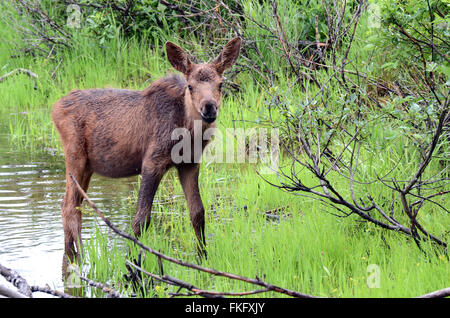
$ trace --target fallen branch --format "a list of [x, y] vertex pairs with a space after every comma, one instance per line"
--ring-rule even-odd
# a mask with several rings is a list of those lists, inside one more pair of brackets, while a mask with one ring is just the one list
[[116, 291], [109, 286], [92, 280], [87, 278], [80, 275], [78, 275], [79, 278], [84, 281], [87, 282], [88, 285], [99, 289], [108, 294], [112, 297], [115, 298], [124, 298], [124, 295]]
[[202, 296], [208, 298], [213, 298], [217, 297], [213, 295], [208, 291], [202, 291], [198, 288], [191, 284], [175, 278], [167, 275], [160, 276], [149, 272], [145, 270], [139, 266], [127, 260], [126, 263], [130, 266], [142, 273], [146, 275], [151, 277], [151, 278], [170, 285], [178, 286], [178, 287], [186, 289], [192, 292], [193, 292], [193, 294]]
[[21, 68], [18, 68], [0, 77], [0, 83], [7, 79], [8, 78], [16, 74], [22, 73], [28, 75], [28, 76], [34, 78], [35, 80], [39, 77], [36, 74], [29, 70]]
[[27, 298], [26, 296], [14, 290], [8, 288], [2, 285], [0, 285], [0, 299], [1, 297], [12, 298]]
[[31, 289], [26, 280], [22, 277], [15, 271], [4, 266], [0, 264], [0, 273], [7, 281], [11, 283], [18, 289], [21, 294], [27, 297], [32, 297], [32, 293]]
[[450, 295], [450, 287], [449, 287], [447, 288], [446, 288], [429, 293], [418, 297], [419, 298], [440, 298], [449, 297]]

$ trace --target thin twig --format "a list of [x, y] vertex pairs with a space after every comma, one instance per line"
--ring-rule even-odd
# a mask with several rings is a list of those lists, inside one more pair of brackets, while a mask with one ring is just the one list
[[30, 287], [33, 293], [36, 292], [41, 292], [45, 293], [61, 298], [78, 298], [60, 291], [51, 289], [50, 286], [46, 285], [45, 287], [32, 285], [34, 286], [32, 286]]
[[99, 289], [108, 294], [112, 297], [115, 298], [124, 298], [124, 295], [116, 291], [109, 286], [105, 284], [97, 282], [80, 275], [78, 275], [79, 278], [84, 281], [87, 282], [88, 285]]

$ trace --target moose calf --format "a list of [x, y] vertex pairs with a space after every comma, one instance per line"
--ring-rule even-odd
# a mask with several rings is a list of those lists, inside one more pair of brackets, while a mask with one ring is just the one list
[[[235, 63], [240, 51], [241, 39], [236, 37], [226, 45], [216, 59], [210, 63], [194, 64], [180, 47], [170, 42], [166, 43], [167, 56], [172, 66], [184, 76], [169, 76], [156, 81], [143, 91], [120, 89], [99, 89], [75, 90], [55, 103], [52, 113], [52, 118], [60, 136], [65, 155], [66, 173], [66, 190], [62, 205], [62, 220], [64, 231], [65, 253], [72, 261], [82, 251], [81, 230], [82, 216], [78, 208], [83, 199], [70, 178], [71, 173], [86, 192], [93, 172], [107, 177], [118, 178], [141, 174], [142, 179], [136, 213], [131, 224], [136, 238], [150, 222], [152, 203], [160, 181], [169, 168], [176, 167], [182, 187], [188, 203], [190, 219], [199, 243], [199, 250], [205, 254], [204, 209], [198, 187], [199, 164], [194, 162], [174, 163], [171, 157], [171, 150], [176, 142], [171, 137], [173, 130], [177, 128], [186, 128], [194, 139], [194, 121], [201, 120], [203, 130], [214, 126], [221, 104], [222, 73]], [[203, 150], [207, 142], [202, 142]]]

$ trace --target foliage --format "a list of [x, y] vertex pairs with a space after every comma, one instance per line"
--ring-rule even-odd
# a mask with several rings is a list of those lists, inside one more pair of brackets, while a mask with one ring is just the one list
[[[448, 253], [432, 244], [432, 233], [445, 245], [448, 241], [449, 124], [447, 115], [436, 145], [432, 148], [436, 129], [448, 106], [449, 71], [448, 56], [448, 2], [444, 1], [289, 1], [132, 1], [55, 1], [43, 0], [40, 8], [68, 34], [66, 38], [46, 24], [38, 33], [37, 50], [29, 50], [26, 33], [14, 33], [16, 25], [0, 20], [0, 32], [5, 40], [1, 45], [0, 67], [3, 73], [21, 67], [29, 68], [39, 75], [37, 90], [29, 78], [21, 75], [1, 83], [0, 95], [4, 105], [0, 110], [10, 132], [12, 146], [30, 151], [49, 150], [61, 154], [60, 144], [49, 115], [52, 103], [73, 88], [112, 87], [142, 89], [171, 70], [164, 54], [163, 43], [169, 39], [180, 44], [201, 60], [212, 59], [225, 42], [235, 35], [243, 37], [244, 46], [237, 65], [226, 76], [224, 107], [218, 129], [233, 127], [275, 127], [280, 129], [283, 152], [279, 175], [260, 180], [249, 164], [243, 167], [203, 164], [201, 176], [202, 194], [209, 205], [207, 227], [210, 258], [206, 261], [208, 266], [253, 277], [257, 275], [282, 286], [316, 295], [333, 297], [414, 296], [442, 287], [448, 274]], [[143, 240], [151, 246], [181, 258], [194, 259], [195, 241], [185, 210], [184, 202], [169, 199], [183, 195], [175, 176], [170, 174], [159, 189], [153, 225]], [[87, 242], [90, 276], [121, 281], [125, 266], [123, 255], [116, 247], [109, 254], [107, 238], [97, 231], [95, 240]], [[208, 287], [224, 290], [240, 290], [242, 286], [168, 267], [174, 276]], [[382, 275], [381, 289], [367, 289], [367, 266], [371, 264], [379, 264]], [[82, 15], [80, 28], [69, 28], [66, 23], [70, 15], [66, 7], [73, 2], [80, 6]], [[365, 222], [348, 206], [357, 207], [376, 221], [402, 225], [393, 231], [387, 231], [375, 223]], [[32, 24], [33, 16], [20, 16], [9, 6], [4, 10], [22, 26]], [[167, 296], [176, 290], [156, 288], [143, 290], [144, 296]], [[335, 201], [311, 195], [313, 189], [326, 196], [323, 182], [328, 182]], [[411, 189], [404, 189], [420, 169], [431, 148], [431, 157]], [[283, 212], [275, 223], [263, 213], [281, 207]], [[414, 249], [415, 242], [397, 234], [398, 228], [412, 235], [420, 249]], [[146, 269], [157, 271], [156, 260], [146, 259]], [[41, 36], [59, 34], [60, 46]], [[123, 205], [133, 215], [136, 201]], [[416, 213], [413, 219], [404, 212], [409, 205]], [[423, 225], [429, 235], [423, 234], [417, 224]]]

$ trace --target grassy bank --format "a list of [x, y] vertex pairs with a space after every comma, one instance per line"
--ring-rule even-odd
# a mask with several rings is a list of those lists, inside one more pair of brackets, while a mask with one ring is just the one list
[[[206, 221], [208, 254], [208, 259], [201, 262], [202, 266], [253, 278], [258, 277], [269, 283], [305, 293], [323, 297], [413, 297], [441, 288], [448, 283], [449, 270], [447, 257], [444, 251], [434, 254], [434, 247], [427, 244], [423, 247], [430, 254], [425, 254], [418, 249], [412, 240], [400, 235], [360, 222], [357, 217], [339, 218], [326, 212], [326, 208], [314, 200], [294, 197], [290, 194], [275, 189], [255, 176], [253, 171], [245, 167], [214, 167], [203, 167], [201, 174], [201, 193], [208, 208]], [[141, 241], [155, 249], [176, 258], [197, 264], [196, 241], [187, 213], [187, 207], [175, 174], [169, 174], [165, 179], [163, 187], [159, 190], [151, 227]], [[115, 284], [123, 292], [134, 292], [122, 275], [127, 272], [124, 255], [128, 245], [109, 231], [103, 233], [99, 232], [85, 246], [88, 252], [86, 262], [90, 277]], [[239, 292], [258, 289], [251, 285], [190, 270], [167, 262], [163, 262], [164, 273], [190, 283], [202, 289], [218, 291]], [[177, 292], [178, 287], [169, 286], [154, 280], [153, 285], [137, 295], [151, 297], [165, 297]], [[147, 271], [158, 274], [157, 258], [148, 253], [143, 264]], [[449, 227], [448, 217], [434, 215], [435, 219], [448, 223], [434, 224], [442, 230]], [[129, 206], [130, 220], [134, 212], [136, 199], [132, 199]], [[279, 294], [269, 293], [251, 296], [279, 297]], [[139, 249], [131, 245], [132, 254], [137, 256]], [[275, 214], [279, 219], [266, 216], [267, 212]]]
[[[207, 213], [206, 223], [208, 259], [201, 262], [204, 266], [253, 278], [257, 276], [269, 283], [317, 296], [330, 297], [412, 297], [449, 286], [450, 271], [447, 252], [428, 241], [424, 241], [419, 249], [411, 238], [393, 231], [388, 231], [366, 222], [354, 214], [338, 217], [334, 208], [310, 197], [297, 195], [272, 187], [256, 173], [262, 166], [247, 164], [204, 163], [201, 169], [200, 180], [201, 192]], [[2, 123], [10, 137], [11, 147], [22, 150], [25, 156], [41, 151], [62, 157], [62, 149], [50, 115], [52, 104], [73, 89], [114, 87], [119, 88], [144, 89], [154, 80], [174, 72], [166, 58], [161, 44], [170, 37], [170, 32], [151, 42], [133, 37], [124, 39], [119, 32], [111, 39], [102, 40], [101, 44], [82, 30], [72, 30], [73, 47], [48, 56], [18, 55], [14, 42], [19, 40], [5, 20], [0, 20], [0, 61], [0, 70], [2, 74], [18, 68], [25, 68], [37, 74], [37, 81], [22, 73], [0, 83], [0, 112]], [[412, 107], [416, 100], [403, 100], [385, 93], [380, 104], [370, 103], [361, 111], [360, 105], [335, 82], [329, 82], [327, 99], [328, 110], [318, 104], [316, 113], [344, 114], [345, 128], [362, 118], [366, 121], [357, 127], [364, 131], [365, 145], [359, 154], [361, 163], [354, 190], [356, 197], [369, 195], [389, 206], [392, 190], [379, 183], [366, 182], [395, 171], [391, 176], [397, 180], [407, 180], [415, 173], [417, 160], [421, 155], [419, 147], [406, 134], [409, 125], [420, 120], [413, 112], [400, 113], [399, 106]], [[322, 90], [305, 80], [305, 89], [295, 85], [293, 75], [285, 70], [288, 63], [263, 46], [265, 41], [259, 40], [261, 54], [270, 56], [270, 67], [277, 67], [276, 83], [269, 89], [263, 87], [253, 73], [244, 71], [231, 79], [241, 90], [237, 92], [227, 87], [218, 126], [224, 134], [226, 128], [267, 127], [269, 115], [283, 118], [283, 111], [296, 115], [301, 106], [311, 101]], [[166, 254], [196, 263], [196, 241], [187, 213], [187, 206], [175, 172], [171, 171], [163, 180], [155, 199], [152, 224], [142, 239], [144, 243]], [[135, 255], [139, 252], [134, 246], [126, 244], [108, 231], [103, 233], [99, 228], [96, 235], [85, 243], [86, 254], [84, 270], [93, 279], [113, 284], [124, 293], [132, 291], [124, 278], [126, 254], [129, 248]], [[386, 51], [373, 45], [381, 42], [363, 19], [362, 26], [356, 31], [354, 42], [348, 58], [366, 73], [361, 85], [369, 97], [375, 96], [377, 87], [368, 84], [370, 78], [384, 77], [385, 82], [404, 77], [407, 71], [387, 64]], [[167, 274], [208, 290], [235, 292], [253, 289], [246, 284], [195, 272], [164, 262], [164, 270]], [[450, 219], [446, 211], [429, 204], [421, 210], [418, 219], [432, 233], [447, 241]], [[316, 184], [312, 173], [298, 164], [291, 170], [290, 156], [281, 151], [281, 170], [295, 171], [305, 184]], [[425, 181], [444, 171], [443, 177], [448, 179], [448, 169], [441, 170], [448, 162], [444, 146], [440, 160], [432, 161], [422, 177]], [[155, 281], [153, 286], [138, 292], [138, 296], [166, 297], [178, 290]], [[330, 173], [330, 179], [346, 198], [351, 198], [348, 181], [337, 170]], [[129, 214], [131, 223], [137, 201], [137, 188], [124, 203], [120, 212]], [[255, 15], [257, 23], [262, 23], [269, 13], [246, 2], [245, 10]], [[287, 108], [269, 113], [268, 108], [275, 95], [281, 95]], [[279, 9], [287, 25], [298, 14], [283, 2]], [[158, 273], [157, 258], [148, 255], [144, 262], [145, 270]], [[287, 31], [289, 37], [300, 38], [306, 35], [295, 31], [298, 25], [293, 23]], [[323, 83], [329, 76], [328, 69], [319, 69], [314, 75]], [[257, 38], [268, 35], [256, 27], [246, 31]], [[449, 196], [438, 196], [435, 201], [442, 206], [449, 207]], [[400, 214], [401, 206], [395, 205], [396, 216], [402, 221], [408, 220]], [[266, 175], [269, 181], [278, 182], [276, 175]], [[261, 294], [265, 296], [279, 296], [275, 294]]]

